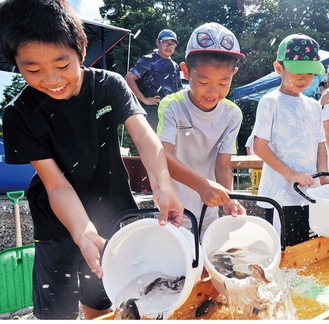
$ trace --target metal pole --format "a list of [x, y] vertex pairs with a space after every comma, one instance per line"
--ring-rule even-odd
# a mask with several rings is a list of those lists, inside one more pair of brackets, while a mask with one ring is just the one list
[[130, 56], [131, 42], [131, 38], [132, 34], [130, 33], [129, 34], [128, 52], [127, 65], [127, 74], [129, 70], [130, 60]]
[[[139, 29], [135, 34], [129, 33], [128, 53], [127, 64], [127, 73], [129, 72], [130, 64], [130, 60], [131, 44], [131, 37], [133, 36], [134, 39], [136, 39], [140, 33], [141, 31], [141, 29]], [[124, 130], [125, 127], [123, 123], [122, 128], [121, 141], [120, 146], [122, 147], [123, 144]]]
[[[128, 50], [127, 67], [127, 73], [129, 72], [130, 58], [131, 39], [132, 33], [129, 33], [129, 35], [128, 39], [129, 39], [128, 46]], [[121, 133], [121, 137], [120, 146], [123, 147], [124, 130], [125, 127], [123, 123]]]
[[106, 71], [107, 68], [106, 59], [105, 42], [105, 36], [104, 27], [102, 27], [101, 30], [101, 39], [102, 51], [102, 55], [103, 67]]

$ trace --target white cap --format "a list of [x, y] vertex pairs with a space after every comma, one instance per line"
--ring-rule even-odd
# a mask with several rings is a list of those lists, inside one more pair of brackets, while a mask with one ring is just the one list
[[208, 52], [220, 53], [237, 58], [238, 59], [243, 58], [246, 56], [240, 52], [240, 47], [238, 42], [234, 34], [229, 30], [220, 24], [213, 22], [202, 25], [195, 29], [189, 39], [188, 43], [185, 58], [192, 54], [199, 53], [207, 51]]

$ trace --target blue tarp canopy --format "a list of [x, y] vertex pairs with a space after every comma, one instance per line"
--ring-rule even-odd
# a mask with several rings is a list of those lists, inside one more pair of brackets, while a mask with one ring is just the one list
[[[258, 101], [262, 96], [268, 92], [272, 91], [277, 88], [278, 88], [281, 82], [281, 77], [275, 72], [273, 72], [253, 82], [243, 86], [233, 89], [233, 97], [235, 101]], [[319, 76], [314, 76], [313, 80], [309, 87], [304, 90], [303, 93], [308, 96], [318, 98], [320, 94], [318, 86], [320, 82], [326, 78], [326, 74]], [[329, 52], [321, 50], [320, 49], [319, 53], [321, 61], [326, 68], [329, 63]]]
[[[85, 60], [84, 63], [85, 66], [92, 66], [102, 58], [103, 58], [103, 62], [102, 67], [106, 70], [106, 53], [116, 46], [116, 45], [132, 31], [125, 29], [102, 23], [89, 21], [84, 19], [81, 19], [84, 25], [84, 29], [88, 39], [88, 42]], [[18, 69], [13, 65], [8, 62], [0, 53], [0, 70], [10, 72], [14, 72], [19, 73]]]

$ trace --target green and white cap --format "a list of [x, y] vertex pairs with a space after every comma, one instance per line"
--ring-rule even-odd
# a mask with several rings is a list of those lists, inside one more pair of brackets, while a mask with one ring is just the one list
[[302, 34], [292, 34], [283, 39], [278, 48], [277, 55], [277, 61], [283, 62], [284, 66], [289, 73], [296, 74], [313, 74], [320, 75], [325, 74], [325, 69], [323, 65], [320, 60], [319, 53], [319, 46], [317, 42], [312, 38]]

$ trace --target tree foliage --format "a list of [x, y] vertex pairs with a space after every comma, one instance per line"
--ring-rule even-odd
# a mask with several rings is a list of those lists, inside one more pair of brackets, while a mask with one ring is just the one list
[[[239, 71], [234, 78], [232, 88], [247, 84], [273, 71], [273, 63], [278, 45], [283, 38], [292, 33], [304, 33], [316, 39], [319, 43], [321, 49], [329, 50], [329, 7], [325, 0], [209, 0], [167, 0], [162, 1], [122, 0], [104, 0], [104, 6], [100, 8], [101, 16], [111, 24], [116, 25], [132, 30], [132, 34], [141, 29], [140, 35], [135, 39], [131, 38], [131, 46], [130, 67], [136, 62], [141, 55], [148, 53], [153, 49], [156, 37], [159, 31], [164, 28], [170, 28], [176, 32], [180, 43], [175, 52], [173, 59], [177, 62], [183, 61], [187, 42], [192, 31], [201, 24], [214, 21], [222, 24], [234, 32], [239, 41], [242, 53], [246, 54], [246, 59], [239, 62]], [[254, 122], [256, 105], [243, 105], [244, 120], [239, 135], [239, 152], [244, 153], [244, 144]], [[109, 59], [118, 72], [124, 75], [126, 73], [128, 44], [126, 40], [110, 54]]]
[[15, 97], [17, 96], [26, 85], [26, 83], [22, 76], [19, 74], [15, 74], [12, 78], [11, 82], [13, 82], [11, 84], [5, 87], [4, 86], [3, 94], [3, 98], [1, 102], [0, 103], [0, 119], [2, 116], [3, 108]]
[[[329, 50], [329, 7], [326, 0], [206, 0], [164, 0], [160, 1], [152, 0], [104, 0], [104, 4], [100, 9], [100, 13], [106, 23], [131, 30], [131, 36], [127, 37], [107, 55], [107, 66], [112, 70], [124, 75], [130, 67], [134, 65], [141, 55], [149, 53], [156, 47], [155, 41], [159, 32], [164, 28], [170, 28], [178, 34], [179, 44], [172, 59], [178, 62], [184, 61], [186, 44], [193, 30], [201, 24], [214, 21], [222, 24], [234, 32], [239, 41], [242, 53], [246, 54], [246, 59], [239, 62], [239, 71], [233, 79], [232, 88], [247, 84], [273, 71], [273, 61], [275, 60], [277, 47], [280, 41], [286, 36], [293, 33], [303, 33], [315, 38], [319, 43], [321, 49]], [[254, 117], [254, 108], [243, 107], [245, 113], [241, 133], [250, 133], [250, 122]], [[9, 101], [10, 97], [16, 95], [10, 89], [6, 89], [5, 103]], [[141, 32], [137, 38], [133, 38], [139, 29]], [[130, 54], [128, 58], [129, 41], [131, 43]], [[240, 149], [244, 150], [244, 145], [240, 144]], [[12, 84], [14, 88], [20, 84]], [[243, 144], [244, 139], [239, 141]]]
[[[145, 1], [139, 0], [104, 0], [104, 6], [100, 8], [101, 16], [110, 23], [132, 30], [133, 34], [141, 28], [141, 33], [138, 38], [131, 40], [131, 49], [130, 66], [134, 64], [141, 55], [150, 52], [154, 47], [157, 34], [162, 28], [171, 28], [177, 33], [180, 43], [173, 57], [177, 62], [183, 61], [187, 42], [192, 31], [198, 26], [206, 22], [216, 21], [222, 24], [234, 32], [239, 41], [241, 50], [246, 56], [246, 60], [240, 62], [240, 71], [234, 79], [233, 87], [240, 86], [253, 81], [273, 70], [273, 64], [278, 43], [287, 35], [293, 33], [304, 33], [314, 38], [319, 42], [322, 49], [329, 49], [329, 9], [325, 0], [213, 0], [193, 0], [157, 1], [149, 0]], [[127, 39], [123, 45], [117, 48], [110, 59], [118, 69], [118, 73], [125, 74], [127, 66]], [[124, 64], [115, 62], [125, 60]]]

